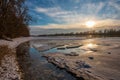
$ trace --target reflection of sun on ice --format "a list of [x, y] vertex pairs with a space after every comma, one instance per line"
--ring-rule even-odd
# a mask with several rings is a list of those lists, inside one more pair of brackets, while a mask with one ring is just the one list
[[97, 45], [92, 43], [90, 43], [86, 44], [86, 47], [89, 48], [93, 48], [97, 47]]
[[95, 24], [95, 22], [93, 21], [88, 21], [84, 24], [89, 28], [93, 28]]
[[92, 48], [94, 46], [92, 45], [94, 44], [90, 43], [86, 45], [87, 47]]

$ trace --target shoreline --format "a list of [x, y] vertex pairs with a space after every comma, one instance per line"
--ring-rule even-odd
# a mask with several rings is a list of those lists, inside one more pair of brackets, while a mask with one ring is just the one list
[[[68, 41], [62, 41], [62, 44], [64, 44], [66, 45], [67, 43], [75, 45], [78, 44], [83, 44], [81, 47], [81, 49], [83, 49], [87, 52], [82, 52], [83, 54], [80, 53], [79, 55], [74, 54], [74, 52], [73, 52], [70, 54], [61, 54], [54, 52], [51, 55], [49, 51], [48, 54], [44, 55], [43, 53], [43, 57], [44, 57], [49, 61], [47, 62], [52, 63], [56, 65], [57, 67], [65, 69], [67, 71], [72, 73], [76, 75], [76, 77], [83, 78], [87, 80], [106, 80], [119, 79], [119, 69], [120, 71], [119, 65], [120, 65], [117, 61], [119, 60], [119, 47], [120, 49], [119, 42], [119, 37], [118, 39], [108, 38], [96, 38], [98, 39], [93, 39], [77, 40], [73, 41], [72, 39], [71, 42], [68, 38]], [[0, 79], [4, 80], [9, 80], [13, 79], [18, 80], [23, 80], [23, 75], [20, 66], [18, 59], [19, 55], [17, 57], [17, 52], [20, 52], [16, 50], [18, 46], [25, 42], [32, 40], [34, 40], [30, 42], [35, 45], [36, 43], [36, 48], [39, 52], [38, 48], [41, 47], [37, 45], [44, 44], [50, 47], [61, 44], [61, 41], [55, 40], [57, 39], [53, 40], [49, 39], [44, 42], [44, 40], [39, 39], [38, 37], [37, 41], [35, 37], [34, 39], [31, 37], [24, 37], [22, 38], [17, 38], [12, 40], [14, 41], [10, 41], [0, 40], [0, 46], [3, 46], [3, 44], [6, 44], [11, 54], [6, 54], [2, 61], [2, 65], [4, 66], [0, 66]], [[87, 44], [93, 44], [92, 46]], [[41, 48], [45, 47], [47, 46], [43, 46]], [[25, 49], [24, 47], [21, 48]], [[85, 66], [80, 66], [83, 65]], [[84, 72], [81, 71], [83, 70]], [[41, 42], [43, 41], [43, 43]], [[86, 67], [87, 65], [87, 69]], [[112, 66], [113, 65], [115, 66]]]
[[3, 80], [12, 80], [13, 79], [18, 80], [22, 80], [22, 73], [21, 73], [19, 65], [17, 60], [16, 51], [16, 47], [23, 43], [31, 40], [33, 38], [29, 37], [19, 37], [21, 38], [17, 38], [13, 39], [13, 41], [0, 40], [0, 46], [6, 46], [6, 49], [10, 52], [5, 51], [7, 50], [3, 51], [1, 49], [2, 52], [6, 52], [5, 53], [1, 60], [0, 71], [0, 79]]
[[0, 46], [5, 45], [9, 46], [8, 47], [8, 48], [12, 48], [10, 49], [15, 48], [22, 43], [23, 43], [32, 39], [32, 37], [20, 37], [18, 38], [11, 39], [14, 41], [1, 40], [0, 41]]

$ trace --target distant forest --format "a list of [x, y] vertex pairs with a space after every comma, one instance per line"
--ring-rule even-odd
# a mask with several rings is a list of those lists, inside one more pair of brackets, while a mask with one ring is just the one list
[[96, 31], [95, 30], [82, 32], [73, 33], [75, 32], [67, 33], [53, 34], [51, 34], [39, 35], [36, 37], [49, 36], [74, 36], [87, 37], [120, 37], [120, 28], [119, 30], [113, 29], [104, 29], [106, 30], [102, 30]]
[[29, 36], [29, 31], [28, 26], [27, 28], [29, 22], [31, 19], [31, 18], [28, 14], [28, 8], [26, 7], [24, 2], [26, 1], [24, 0], [0, 0], [0, 38], [9, 38], [7, 37], [12, 38], [24, 36]]

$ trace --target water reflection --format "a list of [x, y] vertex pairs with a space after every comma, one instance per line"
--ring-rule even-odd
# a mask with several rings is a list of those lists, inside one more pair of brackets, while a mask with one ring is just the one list
[[23, 80], [76, 80], [76, 78], [64, 70], [61, 70], [55, 66], [47, 62], [45, 58], [41, 57], [41, 55], [35, 48], [31, 47], [30, 48], [30, 43], [26, 42], [28, 43], [24, 43], [17, 47], [17, 52], [18, 62], [23, 73]]
[[[81, 46], [77, 47], [67, 48], [65, 47], [72, 46], [70, 45], [75, 46], [76, 44], [76, 43], [75, 42], [77, 41], [74, 41], [72, 42], [68, 45], [65, 44], [64, 46], [61, 46], [61, 48], [65, 48], [65, 49], [57, 49], [57, 47], [50, 49], [44, 52], [47, 53], [53, 53], [57, 52], [64, 53], [69, 53], [74, 52], [80, 54], [85, 53], [87, 50], [87, 52], [90, 51], [98, 51], [95, 49], [99, 48], [97, 41], [93, 39], [89, 39], [87, 40], [81, 41], [78, 43], [81, 44]], [[77, 45], [79, 44], [77, 43], [77, 44]]]
[[86, 39], [88, 40], [83, 40], [81, 43], [84, 45], [80, 48], [83, 49], [85, 53], [96, 52], [99, 50], [97, 49], [101, 47], [97, 44], [99, 44], [99, 41], [96, 39]]
[[89, 43], [85, 45], [87, 48], [95, 48], [99, 45], [93, 43]]

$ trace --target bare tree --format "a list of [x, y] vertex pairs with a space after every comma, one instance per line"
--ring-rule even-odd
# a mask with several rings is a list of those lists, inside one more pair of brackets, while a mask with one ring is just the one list
[[28, 9], [25, 5], [25, 3], [24, 5], [25, 0], [0, 0], [0, 36], [1, 38], [8, 37], [14, 38], [15, 37], [24, 36], [28, 36], [29, 34], [29, 29], [27, 27], [31, 18], [28, 14]]

